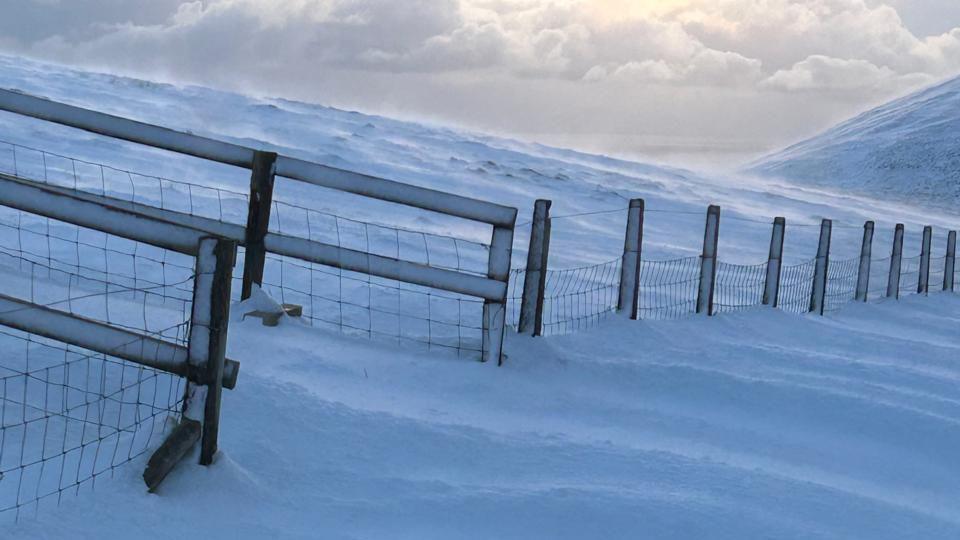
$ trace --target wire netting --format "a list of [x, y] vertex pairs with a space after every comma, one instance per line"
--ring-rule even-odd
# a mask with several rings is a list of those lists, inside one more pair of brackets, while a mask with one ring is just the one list
[[717, 274], [714, 296], [714, 312], [719, 313], [725, 313], [741, 311], [755, 306], [762, 305], [764, 291], [766, 284], [767, 264], [747, 265], [730, 264], [718, 261]]
[[786, 265], [782, 267], [778, 304], [779, 308], [788, 312], [800, 314], [809, 312], [810, 308], [814, 274], [816, 265], [815, 259], [804, 263], [793, 265]]
[[899, 291], [899, 295], [902, 296], [917, 294], [919, 285], [921, 254], [913, 257], [906, 257], [902, 258]]
[[945, 273], [946, 257], [945, 255], [940, 257], [931, 257], [930, 261], [929, 286], [929, 291], [934, 292], [943, 290]]
[[[101, 477], [152, 448], [164, 431], [164, 421], [179, 416], [184, 392], [184, 379], [109, 356], [6, 327], [0, 327], [0, 518], [15, 520], [23, 514], [60, 501], [64, 494], [77, 493], [94, 486]], [[5, 207], [0, 207], [0, 293], [6, 296], [185, 346], [188, 338], [194, 276], [193, 258]]]
[[840, 260], [831, 259], [828, 264], [826, 289], [824, 297], [824, 310], [828, 312], [838, 311], [846, 304], [854, 300], [856, 296], [857, 283], [859, 274], [860, 257]]
[[597, 326], [608, 315], [616, 311], [618, 300], [621, 269], [621, 260], [618, 259], [604, 263], [580, 268], [548, 271], [546, 277], [543, 322], [543, 335], [567, 334]]
[[682, 318], [695, 313], [699, 286], [700, 268], [700, 257], [695, 256], [670, 260], [656, 261], [641, 260], [641, 269], [638, 313], [641, 320], [673, 320]]
[[888, 256], [883, 258], [871, 260], [871, 264], [868, 287], [868, 300], [875, 300], [886, 297], [890, 267], [892, 261], [892, 257]]

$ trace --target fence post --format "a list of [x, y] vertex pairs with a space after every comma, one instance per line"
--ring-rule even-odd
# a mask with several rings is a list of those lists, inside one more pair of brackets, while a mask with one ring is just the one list
[[245, 243], [244, 273], [243, 277], [241, 298], [245, 300], [250, 297], [253, 284], [262, 285], [266, 253], [264, 245], [264, 238], [268, 232], [270, 217], [275, 174], [276, 153], [258, 151], [254, 153], [250, 183], [250, 190]]
[[874, 221], [867, 221], [864, 226], [864, 232], [860, 260], [856, 292], [856, 300], [866, 302], [869, 294], [869, 283], [872, 261], [872, 244], [874, 235], [875, 225]]
[[713, 315], [714, 292], [716, 280], [718, 244], [720, 220], [720, 207], [712, 204], [708, 209], [705, 229], [705, 233], [701, 263], [701, 270], [698, 294], [697, 309], [698, 314], [704, 313], [708, 315]]
[[204, 384], [187, 383], [184, 407], [184, 416], [191, 420], [202, 422], [200, 465], [210, 465], [217, 450], [222, 383], [227, 341], [232, 273], [236, 258], [236, 242], [214, 238], [204, 238], [200, 242], [196, 263], [194, 291], [188, 349], [190, 368], [197, 371], [198, 377]]
[[953, 292], [955, 288], [956, 253], [957, 241], [957, 231], [950, 231], [948, 234], [946, 256], [944, 280], [943, 291]]
[[542, 327], [543, 309], [549, 254], [551, 223], [549, 214], [552, 202], [548, 200], [538, 200], [535, 202], [525, 276], [518, 329], [519, 333], [535, 336], [542, 336]]
[[899, 295], [904, 235], [904, 224], [897, 224], [895, 230], [891, 260], [890, 270], [888, 278], [887, 297], [898, 299]]
[[829, 268], [829, 258], [832, 230], [832, 221], [828, 219], [823, 219], [821, 226], [821, 230], [818, 247], [810, 305], [810, 312], [824, 315], [828, 272]]
[[925, 226], [923, 232], [920, 265], [918, 283], [918, 294], [928, 294], [929, 288], [930, 261], [932, 246], [932, 226]]
[[[505, 333], [505, 328], [507, 297], [507, 290], [505, 286], [502, 298], [498, 301], [485, 300], [483, 309], [482, 334], [482, 362], [496, 360], [500, 366], [503, 362], [502, 352]], [[502, 226], [494, 226], [488, 262], [488, 277], [505, 282], [509, 279], [514, 229]]]
[[782, 259], [785, 236], [785, 218], [781, 217], [774, 218], [769, 254], [763, 298], [763, 305], [777, 307], [779, 298], [779, 287], [782, 270]]
[[637, 320], [638, 316], [639, 284], [641, 268], [643, 229], [644, 221], [645, 203], [643, 199], [632, 199], [629, 206], [624, 248], [621, 269], [620, 285], [618, 303], [618, 312], [625, 314], [631, 319]]

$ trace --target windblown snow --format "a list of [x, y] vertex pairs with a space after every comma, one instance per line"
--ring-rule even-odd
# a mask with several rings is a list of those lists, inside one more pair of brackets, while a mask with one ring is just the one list
[[757, 161], [746, 168], [749, 173], [786, 179], [802, 185], [826, 187], [875, 196], [883, 199], [955, 209], [960, 200], [960, 78], [956, 78], [867, 112], [837, 126], [820, 135]]
[[[115, 477], [0, 529], [10, 539], [77, 538], [616, 538], [693, 539], [798, 538], [947, 539], [960, 537], [960, 464], [960, 294], [935, 293], [849, 306], [827, 317], [797, 316], [771, 309], [669, 322], [635, 322], [612, 317], [599, 328], [567, 336], [532, 339], [508, 333], [504, 368], [437, 352], [427, 354], [307, 327], [291, 317], [272, 329], [241, 315], [256, 306], [234, 305], [227, 356], [242, 363], [237, 389], [224, 394], [218, 461], [211, 468], [183, 462], [154, 496], [146, 493], [140, 478], [146, 457], [119, 468]], [[841, 259], [858, 256], [864, 219], [877, 220], [877, 251], [887, 250], [895, 222], [907, 224], [909, 252], [917, 251], [921, 226], [934, 225], [937, 250], [959, 222], [956, 212], [881, 200], [873, 191], [853, 194], [844, 183], [809, 185], [703, 173], [627, 161], [296, 102], [134, 80], [0, 56], [0, 86], [402, 181], [516, 206], [524, 223], [538, 197], [555, 201], [550, 266], [564, 268], [607, 260], [621, 254], [627, 199], [642, 196], [647, 204], [643, 255], [655, 258], [698, 255], [707, 204], [722, 205], [721, 258], [750, 265], [766, 261], [772, 217], [787, 216], [787, 260], [808, 260], [815, 252], [820, 218], [835, 219], [833, 250]], [[245, 192], [248, 174], [0, 112], [0, 139], [146, 173]], [[277, 198], [351, 217], [481, 240], [486, 232], [461, 221], [386, 206], [278, 182]], [[891, 105], [889, 115], [910, 108], [917, 133], [925, 130], [919, 117], [937, 118], [916, 99]], [[520, 226], [514, 252], [514, 267], [525, 261], [527, 226]], [[10, 268], [0, 268], [9, 287], [30, 283]], [[925, 98], [934, 105], [953, 93], [947, 84]], [[227, 219], [241, 219], [246, 208], [225, 205]]]

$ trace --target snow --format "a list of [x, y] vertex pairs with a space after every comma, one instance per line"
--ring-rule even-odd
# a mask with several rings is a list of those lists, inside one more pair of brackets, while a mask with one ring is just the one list
[[749, 172], [765, 176], [784, 178], [796, 183], [837, 188], [887, 199], [950, 209], [960, 203], [960, 137], [960, 76], [864, 113], [813, 138], [756, 161], [746, 168]]
[[[2, 529], [4, 538], [432, 538], [955, 538], [960, 536], [960, 467], [956, 467], [960, 413], [960, 295], [942, 293], [846, 306], [828, 317], [798, 316], [770, 309], [668, 322], [634, 322], [612, 317], [590, 332], [536, 339], [508, 333], [504, 368], [319, 331], [287, 316], [273, 329], [242, 313], [271, 301], [262, 297], [232, 311], [228, 356], [242, 364], [236, 390], [224, 392], [219, 455], [211, 468], [184, 463], [150, 496], [140, 478], [147, 455], [116, 470], [115, 477]], [[646, 199], [644, 259], [699, 255], [707, 204], [721, 204], [720, 261], [754, 264], [766, 261], [772, 216], [787, 216], [786, 264], [814, 257], [821, 217], [834, 218], [833, 255], [841, 260], [858, 255], [864, 219], [877, 219], [875, 255], [888, 251], [895, 222], [907, 223], [907, 257], [918, 252], [921, 225], [935, 225], [935, 256], [941, 253], [946, 229], [960, 224], [955, 213], [848, 193], [838, 185], [813, 187], [741, 176], [721, 176], [622, 160], [276, 99], [247, 97], [203, 88], [160, 85], [0, 56], [0, 86], [286, 153], [296, 157], [518, 207], [523, 225], [538, 197], [554, 200], [550, 268], [568, 268], [619, 257], [628, 198]], [[247, 173], [0, 113], [0, 139], [165, 177], [232, 189], [242, 195], [219, 209], [230, 222], [243, 223]], [[472, 223], [359, 199], [280, 179], [276, 198], [350, 217], [488, 242], [490, 230]], [[529, 226], [518, 227], [513, 266], [523, 267]], [[37, 165], [19, 153], [21, 171]], [[8, 163], [0, 143], [0, 171]]]

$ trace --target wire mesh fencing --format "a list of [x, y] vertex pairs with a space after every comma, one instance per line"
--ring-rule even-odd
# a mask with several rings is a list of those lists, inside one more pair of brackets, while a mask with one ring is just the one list
[[798, 314], [808, 313], [810, 309], [813, 284], [813, 278], [815, 271], [816, 259], [794, 265], [786, 265], [782, 267], [778, 305], [779, 308], [785, 311]]
[[918, 292], [920, 272], [921, 254], [913, 257], [903, 257], [901, 264], [901, 269], [899, 289], [899, 293], [900, 297], [919, 293]]
[[655, 261], [641, 260], [638, 313], [641, 320], [676, 320], [696, 313], [696, 308], [700, 271], [700, 257], [694, 256], [669, 260]]
[[857, 283], [859, 274], [860, 257], [847, 259], [837, 260], [830, 259], [828, 267], [826, 288], [824, 296], [824, 311], [829, 312], [837, 311], [856, 298]]
[[715, 313], [726, 313], [742, 311], [762, 304], [767, 274], [767, 264], [747, 265], [730, 264], [719, 261], [717, 267], [716, 289], [714, 295], [714, 305]]
[[543, 335], [567, 334], [597, 326], [606, 316], [616, 311], [618, 301], [621, 266], [621, 260], [617, 259], [604, 263], [580, 268], [561, 270], [549, 270], [546, 277], [543, 316]]
[[943, 288], [945, 275], [946, 255], [939, 257], [931, 257], [930, 262], [930, 269], [928, 285], [931, 292], [941, 291]]
[[[94, 486], [100, 478], [152, 448], [164, 432], [166, 420], [179, 418], [185, 383], [180, 377], [18, 330], [0, 326], [0, 520], [15, 520], [23, 514], [60, 501], [64, 494], [78, 493]], [[194, 258], [5, 207], [0, 207], [0, 294], [183, 346], [188, 341], [194, 277]]]
[[871, 260], [871, 264], [868, 287], [868, 295], [867, 299], [871, 301], [886, 297], [887, 293], [890, 266], [892, 261], [892, 256]]

